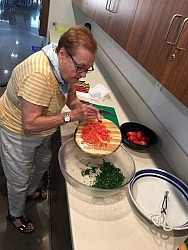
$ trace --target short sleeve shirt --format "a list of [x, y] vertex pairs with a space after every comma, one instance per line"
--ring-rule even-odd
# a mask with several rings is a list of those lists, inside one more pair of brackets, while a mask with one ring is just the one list
[[[0, 99], [0, 120], [1, 126], [9, 130], [18, 134], [24, 134], [22, 123], [22, 98], [34, 104], [40, 105], [45, 107], [42, 115], [50, 116], [51, 115], [56, 115], [60, 113], [66, 102], [66, 98], [60, 90], [60, 84], [55, 76], [49, 60], [45, 53], [41, 49], [41, 51], [35, 53], [18, 65], [17, 65], [13, 71], [6, 90]], [[56, 128], [44, 131], [33, 134], [33, 136], [46, 136], [52, 134]]]

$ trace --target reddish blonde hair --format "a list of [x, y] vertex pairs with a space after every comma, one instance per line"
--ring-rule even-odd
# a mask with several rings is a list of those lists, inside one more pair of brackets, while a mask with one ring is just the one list
[[97, 44], [93, 37], [92, 33], [91, 32], [88, 28], [83, 25], [76, 25], [72, 27], [61, 36], [59, 40], [58, 45], [56, 49], [57, 54], [63, 46], [70, 54], [74, 55], [78, 47], [83, 47], [85, 48], [92, 53], [95, 54], [97, 50]]

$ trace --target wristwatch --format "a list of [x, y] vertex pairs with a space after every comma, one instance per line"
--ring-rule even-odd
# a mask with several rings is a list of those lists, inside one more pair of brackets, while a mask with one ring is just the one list
[[71, 120], [71, 119], [70, 115], [66, 112], [64, 114], [64, 121], [66, 122], [70, 122]]

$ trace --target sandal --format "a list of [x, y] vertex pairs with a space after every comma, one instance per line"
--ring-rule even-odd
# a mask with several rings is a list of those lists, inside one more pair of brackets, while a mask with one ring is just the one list
[[25, 216], [16, 217], [12, 216], [8, 211], [8, 213], [6, 217], [7, 219], [18, 231], [26, 234], [31, 233], [33, 232], [35, 228], [30, 220], [24, 217]]
[[37, 189], [33, 195], [28, 195], [26, 199], [27, 201], [30, 200], [39, 201], [43, 201], [47, 199], [47, 194], [44, 190], [40, 189]]

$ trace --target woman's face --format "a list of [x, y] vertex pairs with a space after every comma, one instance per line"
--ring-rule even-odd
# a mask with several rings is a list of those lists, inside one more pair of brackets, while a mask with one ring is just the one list
[[87, 73], [87, 70], [92, 70], [92, 67], [94, 63], [95, 57], [96, 56], [86, 49], [82, 47], [78, 47], [76, 51], [74, 56], [69, 53], [64, 49], [66, 48], [61, 48], [59, 53], [58, 54], [59, 68], [62, 78], [66, 81], [70, 83], [74, 83], [78, 81], [79, 81], [80, 78], [85, 78]]

